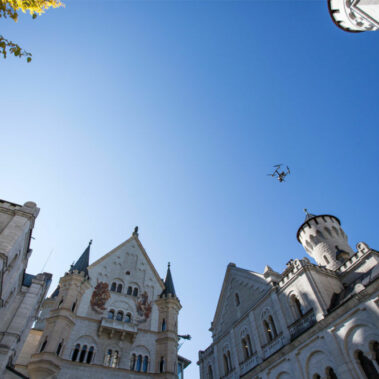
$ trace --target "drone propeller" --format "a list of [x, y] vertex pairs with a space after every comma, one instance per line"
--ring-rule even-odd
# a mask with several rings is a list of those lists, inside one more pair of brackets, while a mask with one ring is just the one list
[[287, 165], [287, 169], [289, 175], [290, 173], [290, 169]]
[[272, 166], [278, 168], [279, 168], [283, 165], [281, 164], [277, 164], [277, 165]]

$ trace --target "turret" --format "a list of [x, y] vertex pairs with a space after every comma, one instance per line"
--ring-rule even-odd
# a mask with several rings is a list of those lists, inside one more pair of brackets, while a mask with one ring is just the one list
[[178, 327], [178, 315], [181, 308], [180, 302], [176, 295], [169, 262], [165, 282], [165, 288], [156, 302], [159, 310], [159, 331], [160, 335], [157, 339], [156, 362], [156, 372], [166, 374], [165, 379], [172, 379], [177, 378], [177, 359], [178, 337], [177, 333]]
[[44, 322], [44, 331], [38, 347], [37, 353], [33, 355], [28, 367], [28, 371], [30, 375], [31, 379], [37, 379], [47, 378], [57, 374], [60, 369], [56, 361], [56, 357], [61, 355], [69, 338], [72, 329], [75, 324], [74, 315], [77, 311], [80, 300], [85, 291], [90, 288], [89, 282], [88, 271], [90, 247], [92, 240], [75, 264], [71, 265], [70, 269], [60, 280], [59, 285], [51, 298], [47, 299], [49, 303], [49, 308], [47, 316]]
[[303, 246], [308, 254], [315, 259], [318, 264], [333, 270], [337, 269], [343, 262], [355, 253], [349, 245], [347, 236], [341, 227], [340, 221], [337, 217], [330, 215], [313, 215], [306, 210], [306, 216], [305, 221], [300, 227], [297, 233], [297, 239]]

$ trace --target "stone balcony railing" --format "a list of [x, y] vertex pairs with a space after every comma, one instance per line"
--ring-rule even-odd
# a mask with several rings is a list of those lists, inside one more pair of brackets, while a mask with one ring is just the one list
[[277, 337], [268, 343], [262, 346], [263, 358], [266, 359], [284, 346], [285, 342], [284, 338], [283, 333], [280, 333]]
[[310, 309], [310, 310], [297, 320], [288, 327], [290, 334], [291, 338], [291, 342], [293, 340], [303, 333], [315, 324], [316, 322], [315, 314], [313, 309]]
[[137, 324], [130, 322], [120, 321], [112, 319], [102, 318], [98, 331], [99, 336], [105, 333], [110, 337], [108, 338], [118, 337], [122, 340], [126, 338], [133, 342], [136, 335], [138, 331]]
[[254, 353], [253, 355], [248, 358], [243, 362], [240, 363], [240, 374], [241, 376], [245, 374], [260, 363], [261, 361], [262, 360], [258, 357], [257, 353]]

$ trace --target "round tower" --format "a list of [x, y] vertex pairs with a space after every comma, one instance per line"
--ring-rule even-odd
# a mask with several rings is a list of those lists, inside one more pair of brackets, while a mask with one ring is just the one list
[[340, 219], [332, 215], [314, 215], [305, 210], [306, 214], [305, 222], [301, 225], [297, 233], [297, 239], [303, 246], [308, 254], [315, 259], [318, 264], [332, 270], [336, 270], [344, 261], [352, 256], [355, 253], [349, 245], [347, 236], [341, 227]]

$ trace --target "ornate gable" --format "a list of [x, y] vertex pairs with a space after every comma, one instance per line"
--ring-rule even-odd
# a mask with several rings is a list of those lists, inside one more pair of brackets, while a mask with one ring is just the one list
[[237, 321], [243, 314], [261, 299], [270, 288], [263, 275], [250, 271], [236, 267], [235, 264], [229, 264], [225, 276], [215, 315], [212, 325], [214, 336], [221, 336], [225, 331], [229, 330], [233, 323]]

